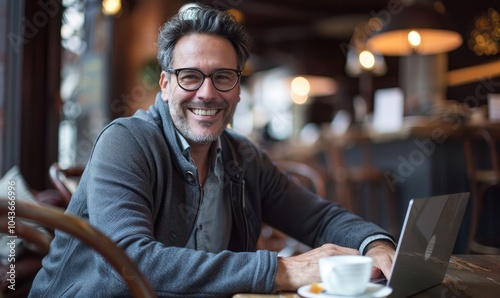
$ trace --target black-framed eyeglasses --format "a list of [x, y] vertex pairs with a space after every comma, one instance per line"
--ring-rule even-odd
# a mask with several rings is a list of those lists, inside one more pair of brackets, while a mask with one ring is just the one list
[[232, 69], [218, 69], [214, 71], [210, 74], [206, 75], [202, 72], [196, 69], [188, 68], [181, 68], [177, 69], [171, 69], [167, 70], [168, 72], [176, 75], [178, 84], [183, 90], [190, 91], [195, 91], [199, 89], [202, 85], [204, 81], [209, 76], [213, 85], [218, 91], [225, 92], [232, 90], [237, 84], [242, 73], [241, 71]]

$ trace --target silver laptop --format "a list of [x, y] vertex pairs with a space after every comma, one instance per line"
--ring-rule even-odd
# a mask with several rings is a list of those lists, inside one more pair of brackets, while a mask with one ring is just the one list
[[390, 297], [407, 297], [441, 283], [445, 275], [467, 205], [470, 193], [453, 194], [419, 199], [412, 199], [409, 204], [401, 234], [396, 251], [396, 255], [387, 284], [393, 291]]

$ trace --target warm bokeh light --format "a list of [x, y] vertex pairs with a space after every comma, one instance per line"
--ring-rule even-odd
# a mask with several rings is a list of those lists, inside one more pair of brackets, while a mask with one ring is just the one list
[[118, 14], [121, 9], [122, 4], [121, 1], [122, 0], [103, 0], [102, 5], [102, 9], [104, 14], [109, 15], [114, 15]]
[[489, 8], [487, 12], [478, 17], [475, 21], [474, 25], [474, 29], [471, 31], [468, 43], [469, 48], [473, 50], [476, 55], [497, 55], [500, 51], [500, 13], [493, 8]]
[[384, 17], [380, 17], [381, 30], [377, 31], [375, 26], [369, 27], [374, 31], [368, 36], [366, 48], [374, 53], [389, 56], [400, 56], [417, 54], [424, 55], [430, 55], [450, 52], [460, 47], [463, 41], [462, 34], [456, 30], [452, 19], [446, 14], [446, 10], [443, 4], [438, 1], [429, 1], [435, 3], [435, 6], [430, 3], [421, 3], [418, 1], [406, 1], [406, 7], [399, 12], [390, 15], [390, 18], [383, 13]]
[[421, 37], [418, 31], [414, 30], [413, 30], [408, 33], [408, 41], [412, 47], [418, 47], [421, 43]]
[[375, 56], [370, 51], [364, 50], [359, 55], [359, 60], [360, 64], [363, 68], [368, 70], [372, 69], [375, 65]]
[[301, 105], [306, 103], [308, 99], [308, 95], [299, 95], [292, 92], [291, 94], [291, 98], [294, 103], [297, 104]]
[[291, 85], [291, 90], [293, 94], [300, 96], [307, 96], [310, 90], [310, 84], [308, 80], [306, 78], [302, 77], [296, 77], [292, 80]]
[[231, 14], [236, 20], [238, 23], [243, 24], [245, 19], [242, 11], [234, 8], [232, 8], [226, 11]]

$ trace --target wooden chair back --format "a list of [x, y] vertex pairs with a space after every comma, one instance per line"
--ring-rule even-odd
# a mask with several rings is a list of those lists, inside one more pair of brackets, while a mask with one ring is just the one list
[[[119, 247], [104, 234], [83, 220], [74, 216], [67, 214], [61, 209], [55, 207], [40, 205], [25, 201], [17, 200], [11, 200], [2, 197], [0, 200], [0, 218], [4, 221], [1, 225], [0, 229], [7, 233], [9, 232], [8, 220], [8, 212], [15, 212], [16, 223], [15, 230], [15, 235], [39, 246], [42, 252], [48, 252], [51, 239], [47, 237], [44, 233], [23, 223], [23, 220], [34, 222], [50, 229], [58, 229], [75, 237], [99, 253], [114, 267], [124, 280], [129, 287], [133, 296], [143, 298], [156, 297], [148, 281], [132, 260], [127, 256], [123, 250]], [[11, 211], [14, 205], [15, 211]]]
[[[305, 187], [322, 198], [326, 198], [326, 184], [323, 177], [321, 175], [315, 168], [303, 162], [287, 160], [278, 160], [275, 165], [297, 183]], [[289, 256], [304, 253], [312, 248], [302, 243], [280, 231], [264, 224], [257, 245], [257, 249], [262, 249], [276, 251], [282, 256]]]
[[305, 163], [294, 161], [285, 160], [281, 160], [276, 162], [276, 164], [279, 168], [293, 179], [299, 184], [304, 186], [321, 197], [326, 199], [326, 186], [325, 182], [323, 178], [316, 169], [309, 165]]
[[77, 186], [82, 175], [84, 170], [84, 166], [78, 166], [67, 168], [62, 169], [58, 163], [55, 163], [50, 166], [49, 171], [49, 176], [50, 180], [54, 187], [58, 190], [66, 204], [66, 206], [69, 204], [71, 197]]

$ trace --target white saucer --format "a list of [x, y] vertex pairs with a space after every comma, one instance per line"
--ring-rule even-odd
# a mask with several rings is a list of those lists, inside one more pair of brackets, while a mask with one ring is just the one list
[[[392, 288], [380, 284], [370, 283], [364, 293], [356, 296], [341, 296], [327, 293], [324, 289], [322, 293], [314, 293], [310, 291], [311, 285], [307, 285], [303, 286], [298, 289], [298, 294], [303, 297], [310, 298], [344, 298], [348, 297], [365, 298], [371, 298], [386, 297], [392, 293]], [[319, 285], [322, 286], [321, 282]]]

